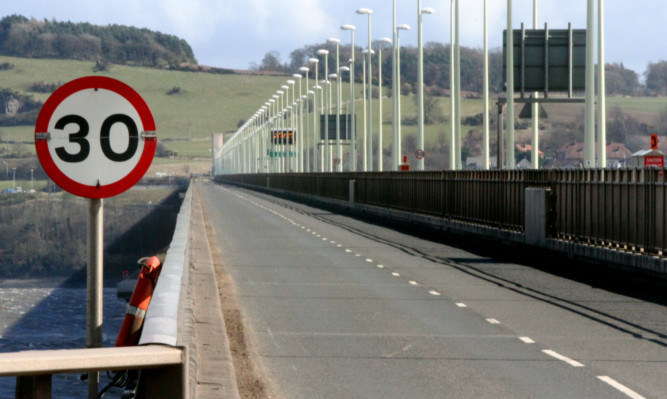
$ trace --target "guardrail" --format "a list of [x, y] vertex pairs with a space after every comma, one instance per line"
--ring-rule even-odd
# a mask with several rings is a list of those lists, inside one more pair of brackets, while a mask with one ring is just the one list
[[355, 204], [370, 205], [521, 233], [525, 232], [526, 188], [541, 188], [546, 190], [546, 234], [549, 238], [664, 257], [667, 246], [667, 235], [664, 227], [667, 223], [666, 188], [664, 170], [648, 169], [598, 170], [553, 170], [403, 172], [363, 173], [222, 175], [216, 176], [216, 180], [317, 196], [347, 202], [352, 192]]
[[90, 372], [142, 369], [142, 379], [137, 398], [182, 399], [192, 397], [193, 387], [190, 383], [190, 357], [195, 355], [191, 349], [194, 337], [181, 329], [192, 323], [183, 320], [190, 299], [187, 290], [191, 203], [191, 187], [185, 195], [176, 223], [174, 235], [162, 266], [162, 270], [146, 315], [139, 345], [135, 347], [92, 348], [82, 349], [29, 351], [0, 354], [0, 377], [17, 376], [16, 399], [51, 399], [51, 380], [53, 374], [77, 372]]

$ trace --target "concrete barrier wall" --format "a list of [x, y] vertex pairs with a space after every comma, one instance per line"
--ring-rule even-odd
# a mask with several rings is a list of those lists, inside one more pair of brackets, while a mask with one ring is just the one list
[[146, 316], [139, 344], [161, 344], [173, 346], [180, 344], [179, 337], [179, 314], [183, 314], [184, 306], [188, 284], [188, 257], [192, 192], [191, 186], [187, 191], [177, 218], [174, 235], [162, 266], [162, 270]]

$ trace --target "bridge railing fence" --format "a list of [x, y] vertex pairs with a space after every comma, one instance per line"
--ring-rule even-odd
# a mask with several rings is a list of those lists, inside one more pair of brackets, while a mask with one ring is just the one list
[[355, 203], [399, 210], [519, 232], [524, 231], [525, 199], [526, 188], [533, 187], [549, 189], [546, 220], [548, 237], [616, 248], [631, 251], [662, 255], [667, 247], [665, 228], [667, 221], [666, 189], [664, 171], [657, 169], [580, 169], [574, 170], [459, 171], [326, 173], [294, 174], [224, 175], [216, 177], [221, 180], [347, 201], [349, 197], [350, 181], [354, 180], [354, 199]]

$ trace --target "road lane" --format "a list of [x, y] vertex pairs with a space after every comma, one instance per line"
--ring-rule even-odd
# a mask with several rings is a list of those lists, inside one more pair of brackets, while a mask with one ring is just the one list
[[[201, 194], [227, 269], [235, 281], [239, 301], [256, 345], [256, 354], [272, 390], [284, 398], [377, 397], [473, 397], [480, 398], [577, 397], [624, 398], [629, 397], [600, 376], [607, 376], [633, 392], [649, 397], [660, 397], [667, 389], [664, 382], [666, 356], [663, 327], [666, 314], [663, 307], [612, 294], [523, 266], [505, 263], [314, 208], [239, 189], [200, 184]], [[629, 322], [589, 306], [589, 302], [618, 305], [659, 318], [645, 323]]]

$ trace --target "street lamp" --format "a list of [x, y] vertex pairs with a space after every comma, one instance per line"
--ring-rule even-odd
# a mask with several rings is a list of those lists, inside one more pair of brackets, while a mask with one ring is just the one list
[[298, 166], [292, 164], [298, 163], [298, 159], [292, 159], [294, 158], [292, 149], [294, 144], [294, 140], [296, 137], [296, 133], [298, 129], [296, 125], [297, 123], [295, 114], [297, 109], [295, 99], [295, 91], [296, 91], [294, 86], [296, 82], [293, 80], [287, 80], [287, 84], [291, 87], [290, 88], [292, 95], [289, 110], [290, 108], [290, 130], [292, 133], [293, 140], [291, 146], [288, 138], [287, 146], [290, 171], [298, 171]]
[[[309, 153], [310, 142], [309, 144], [310, 138], [309, 136], [310, 126], [309, 120], [306, 116], [306, 121], [302, 137], [304, 141], [302, 147], [301, 145], [303, 162], [304, 162], [302, 171], [306, 172], [310, 172], [310, 151]], [[306, 98], [306, 114], [310, 110], [308, 109], [307, 94], [309, 91], [309, 69], [307, 66], [299, 67], [299, 71], [305, 73], [306, 81], [306, 87], [305, 89], [306, 95], [302, 96]], [[303, 107], [302, 110], [303, 113]]]
[[[340, 82], [337, 78], [337, 88], [336, 92], [337, 100], [336, 123], [336, 157], [338, 161], [336, 165], [336, 171], [342, 172], [342, 151], [340, 131], [340, 113], [341, 91], [341, 87]], [[340, 73], [339, 68], [340, 70], [339, 54], [340, 40], [337, 38], [331, 38], [327, 41], [336, 45], [336, 74], [336, 79]]]
[[[326, 83], [325, 88], [327, 91], [327, 96], [328, 100], [324, 107], [324, 112], [325, 116], [324, 123], [325, 121], [324, 145], [322, 157], [329, 154], [329, 117], [330, 95], [327, 79], [321, 83]], [[325, 77], [328, 77], [328, 57], [329, 51], [325, 49], [319, 49], [317, 52], [318, 55], [324, 55]], [[321, 171], [328, 171], [328, 168], [324, 169], [324, 157], [320, 161], [321, 167]]]
[[[336, 117], [337, 115], [336, 127], [337, 157], [338, 155], [338, 151], [341, 149], [340, 144], [340, 126], [339, 122], [340, 116], [340, 96], [337, 95], [340, 91], [340, 83], [338, 79], [338, 74], [333, 73], [328, 76], [330, 86], [332, 81], [336, 81], [337, 100], [336, 109], [337, 107]], [[331, 151], [329, 155], [329, 171], [333, 171], [332, 161], [334, 157], [333, 156], [333, 150], [330, 148]], [[332, 101], [329, 106], [333, 106]], [[341, 169], [336, 171], [342, 171]], [[331, 85], [330, 88], [331, 91]], [[342, 158], [342, 152], [341, 155]], [[338, 167], [335, 168], [338, 169]]]
[[[352, 98], [351, 95], [346, 104], [346, 113], [345, 111], [346, 119], [346, 123], [345, 136], [348, 141], [350, 140], [350, 126], [349, 113], [349, 109], [350, 99]], [[349, 75], [350, 69], [350, 68], [346, 66], [342, 66], [340, 69], [341, 75], [340, 79], [340, 84], [344, 83], [343, 82], [342, 73], [347, 71], [348, 75], [349, 80], [350, 78], [350, 84], [352, 78], [350, 74]], [[348, 64], [351, 63], [351, 60], [348, 60]], [[350, 86], [351, 88], [351, 83]]]
[[12, 168], [13, 172], [13, 189], [15, 193], [16, 190], [16, 182], [15, 184], [16, 178], [16, 168], [14, 167]]
[[378, 58], [379, 62], [378, 75], [379, 101], [379, 122], [378, 145], [378, 171], [383, 171], [383, 113], [382, 88], [383, 84], [382, 75], [382, 51], [385, 44], [391, 45], [392, 43], [391, 39], [387, 38], [380, 38], [378, 45]]
[[298, 80], [299, 86], [299, 93], [297, 101], [298, 105], [297, 112], [298, 112], [297, 131], [294, 137], [296, 141], [297, 155], [297, 163], [296, 168], [297, 172], [303, 172], [303, 130], [303, 104], [301, 98], [303, 96], [302, 89], [302, 78], [303, 78], [301, 74], [293, 74], [292, 77]]
[[368, 69], [368, 88], [367, 92], [368, 102], [368, 111], [367, 126], [369, 140], [368, 157], [368, 165], [370, 170], [372, 170], [372, 63], [371, 32], [371, 16], [373, 12], [371, 9], [365, 8], [361, 8], [356, 11], [357, 14], [363, 15], [367, 15], [368, 21], [368, 55], [367, 59]]
[[[318, 118], [319, 118], [318, 114], [317, 91], [318, 90], [314, 89], [315, 94], [313, 97], [313, 133], [312, 135], [313, 139], [312, 143], [313, 161], [311, 171], [315, 172], [318, 171], [317, 164], [318, 166], [318, 158], [317, 135], [319, 131]], [[309, 58], [308, 62], [315, 64], [315, 87], [317, 87], [318, 79], [318, 70], [319, 58]]]
[[349, 63], [350, 67], [350, 90], [351, 112], [351, 126], [350, 135], [345, 137], [351, 141], [351, 150], [350, 154], [351, 160], [351, 170], [355, 172], [357, 171], [356, 138], [356, 129], [355, 106], [354, 75], [355, 77], [354, 67], [355, 53], [354, 38], [355, 26], [347, 24], [340, 27], [343, 30], [347, 30], [351, 32], [351, 57]]
[[[422, 28], [422, 14], [433, 14], [435, 11], [431, 8], [421, 8], [421, 0], [418, 0], [418, 75], [417, 90], [418, 100], [417, 137], [417, 146], [419, 151], [424, 151], [424, 117], [423, 70], [423, 51]], [[424, 156], [417, 158], [417, 170], [422, 171], [424, 170]]]
[[396, 26], [396, 44], [397, 52], [396, 83], [397, 93], [391, 94], [396, 96], [397, 108], [397, 130], [396, 128], [397, 134], [394, 143], [394, 163], [398, 170], [400, 163], [400, 159], [402, 154], [401, 145], [401, 101], [400, 64], [400, 30], [410, 30], [410, 26], [406, 24], [402, 24]]

